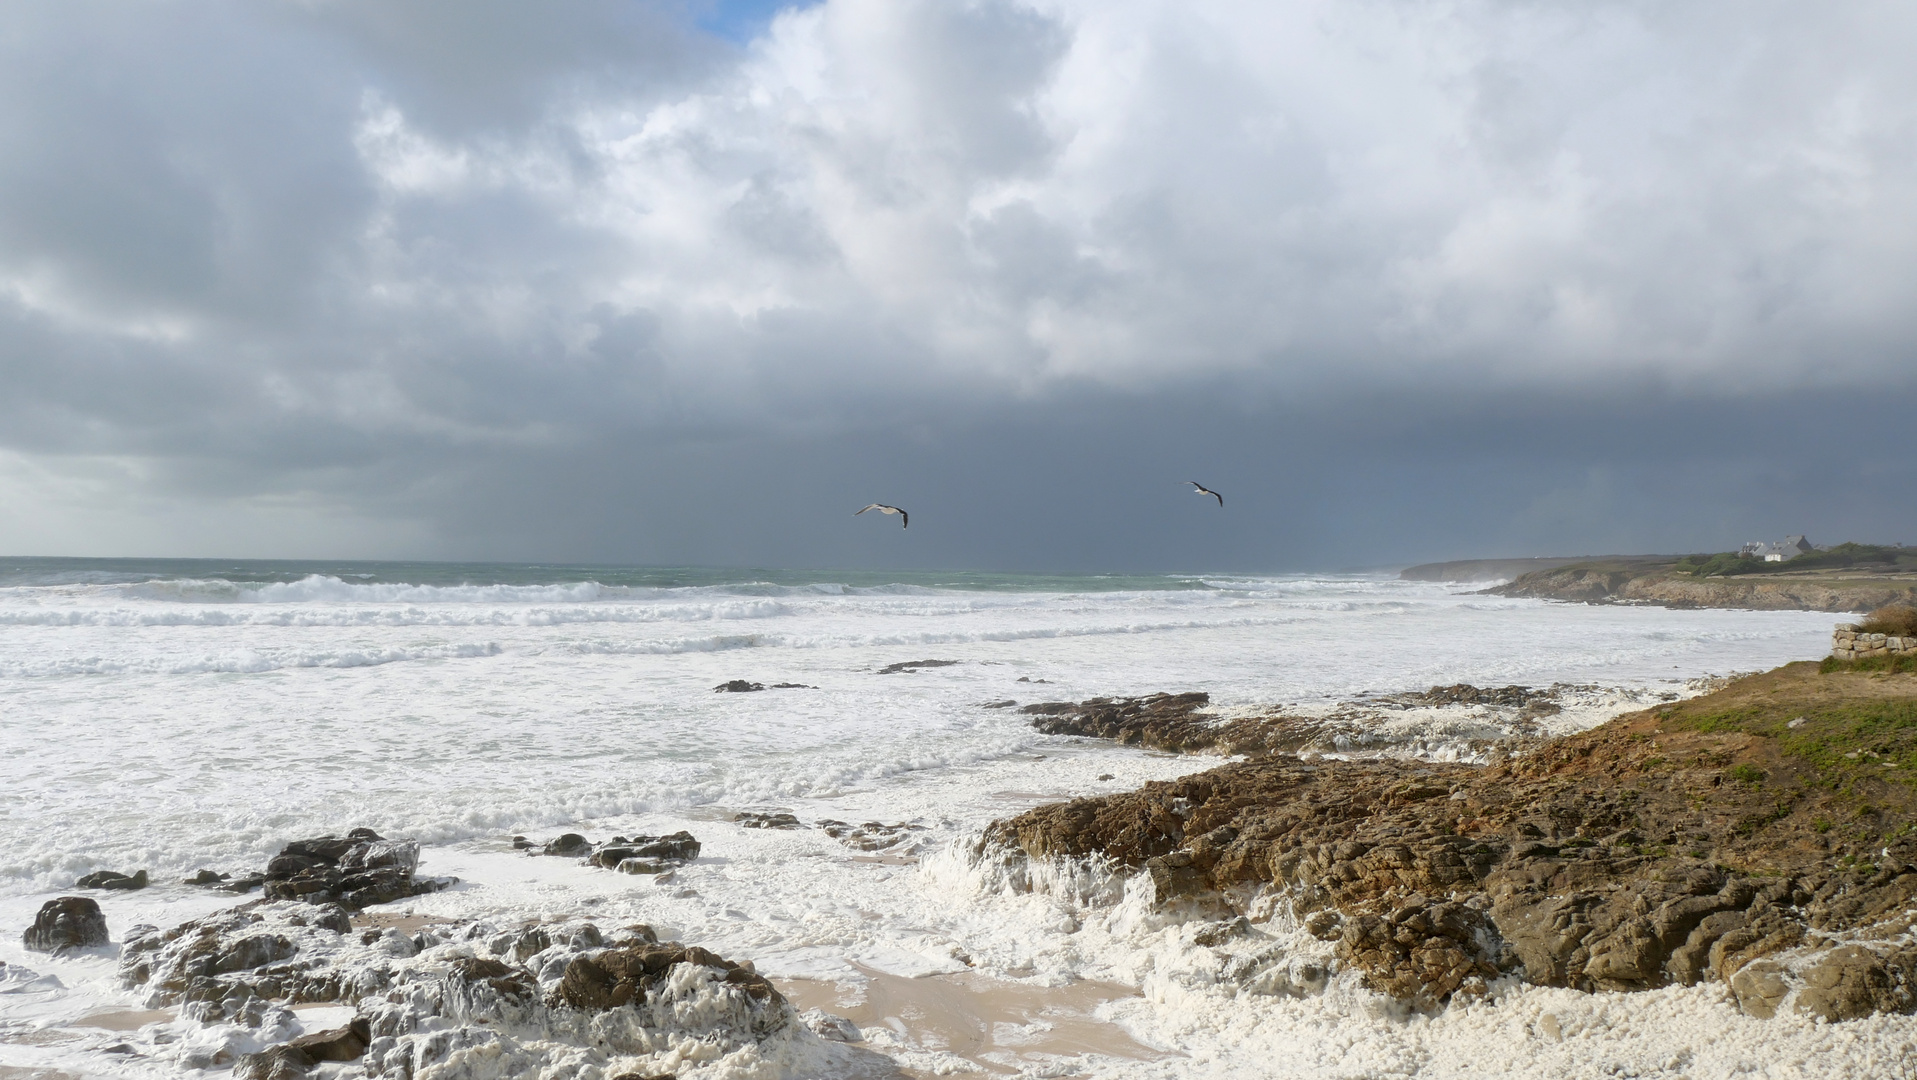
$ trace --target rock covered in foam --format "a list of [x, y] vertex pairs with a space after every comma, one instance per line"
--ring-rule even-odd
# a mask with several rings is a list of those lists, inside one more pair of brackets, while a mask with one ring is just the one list
[[297, 1080], [319, 1063], [352, 1061], [363, 1055], [371, 1038], [369, 1024], [365, 1019], [357, 1017], [344, 1027], [304, 1035], [260, 1052], [241, 1056], [234, 1068], [234, 1080]]
[[[565, 1075], [667, 1075], [736, 1055], [755, 1061], [762, 1043], [804, 1029], [785, 1000], [747, 964], [735, 963], [697, 946], [660, 942], [650, 928], [639, 924], [604, 934], [592, 923], [568, 922], [505, 929], [483, 922], [431, 928], [409, 936], [395, 929], [354, 928], [344, 907], [257, 901], [162, 931], [148, 926], [130, 930], [120, 969], [128, 984], [143, 988], [148, 1007], [173, 1006], [215, 1035], [200, 1039], [188, 1065], [211, 1068], [237, 1061], [235, 1075], [246, 1080], [291, 1080], [321, 1062], [357, 1059], [368, 1077], [462, 1079], [544, 1074], [554, 1069]], [[313, 1001], [355, 1005], [359, 1015], [343, 1028], [269, 1045], [299, 1031], [289, 1006]]]
[[880, 851], [893, 848], [911, 839], [911, 833], [924, 831], [924, 826], [910, 823], [886, 823], [871, 821], [857, 824], [831, 819], [820, 819], [817, 824], [829, 836], [852, 848], [864, 851]]
[[109, 940], [107, 923], [98, 903], [88, 897], [58, 897], [43, 905], [34, 922], [23, 934], [23, 944], [27, 950], [52, 953], [106, 944]]
[[553, 1068], [576, 1071], [592, 1065], [604, 1074], [671, 1075], [690, 1065], [756, 1052], [760, 1044], [793, 1029], [793, 1010], [772, 986], [750, 969], [695, 946], [656, 942], [649, 928], [633, 927], [604, 937], [590, 924], [568, 924], [500, 934], [480, 925], [466, 929], [468, 941], [432, 949], [398, 967], [393, 987], [381, 999], [361, 1004], [374, 1036], [364, 1065], [368, 1075], [384, 1077], [532, 1075]]
[[271, 1003], [350, 1002], [384, 987], [390, 980], [389, 966], [379, 963], [396, 951], [353, 941], [347, 911], [338, 905], [315, 907], [304, 903], [255, 901], [162, 930], [147, 925], [130, 928], [121, 952], [120, 973], [126, 986], [144, 989], [147, 1008], [179, 1006], [188, 1017], [203, 1022], [225, 1020], [256, 1028], [262, 1021], [264, 1006]]
[[292, 842], [270, 861], [264, 875], [265, 895], [268, 900], [299, 900], [311, 903], [336, 903], [352, 910], [436, 891], [453, 883], [453, 879], [416, 877], [420, 846], [412, 840], [388, 841], [369, 828], [355, 828], [344, 837], [327, 836]]
[[[1128, 793], [1043, 806], [991, 826], [980, 855], [1002, 846], [1012, 881], [1022, 860], [1101, 860], [1149, 879], [1154, 905], [1173, 916], [1242, 914], [1253, 895], [1287, 908], [1298, 929], [1332, 949], [1307, 948], [1310, 972], [1275, 954], [1230, 961], [1234, 980], [1261, 992], [1299, 993], [1325, 985], [1321, 964], [1354, 973], [1371, 989], [1423, 1008], [1484, 992], [1497, 976], [1588, 991], [1635, 991], [1712, 981], [1723, 984], [1747, 1015], [1765, 1017], [1784, 1012], [1834, 1021], [1917, 1009], [1917, 843], [1905, 828], [1865, 844], [1832, 832], [1816, 787], [1767, 781], [1764, 770], [1725, 770], [1735, 754], [1771, 753], [1770, 770], [1804, 769], [1747, 734], [1667, 730], [1668, 709], [1630, 716], [1483, 767], [1433, 762], [1311, 760], [1278, 752]], [[1161, 697], [1034, 707], [1040, 722], [1070, 721], [1070, 733], [1189, 745], [1200, 696]], [[1515, 690], [1453, 686], [1420, 697], [1489, 699], [1504, 708], [1537, 704]], [[1870, 795], [1887, 803], [1908, 796], [1882, 783]], [[1241, 948], [1220, 938], [1206, 947]]]

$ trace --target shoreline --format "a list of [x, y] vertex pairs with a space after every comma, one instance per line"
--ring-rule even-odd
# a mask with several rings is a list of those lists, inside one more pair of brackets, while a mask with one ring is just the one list
[[[1125, 1069], [1201, 1051], [1215, 1024], [1245, 1025], [1244, 1046], [1301, 1023], [1384, 1024], [1374, 1035], [1403, 1054], [1415, 1045], [1432, 1065], [1418, 1075], [1447, 1076], [1469, 1039], [1518, 1036], [1527, 1040], [1519, 1059], [1539, 1064], [1573, 1055], [1687, 1055], [1694, 1028], [1661, 1027], [1657, 1012], [1678, 1005], [1736, 1024], [1741, 1055], [1827, 1037], [1811, 1016], [1796, 1013], [1803, 986], [1788, 986], [1777, 1017], [1758, 1020], [1734, 984], [1705, 978], [1694, 986], [1595, 987], [1597, 993], [1537, 982], [1489, 957], [1492, 970], [1473, 969], [1441, 995], [1429, 992], [1474, 959], [1462, 941], [1385, 957], [1342, 948], [1353, 924], [1415, 925], [1420, 915], [1443, 936], [1445, 917], [1472, 918], [1445, 906], [1458, 903], [1416, 882], [1425, 843], [1457, 835], [1483, 839], [1482, 829], [1412, 830], [1425, 803], [1453, 803], [1454, 786], [1479, 775], [1519, 789], [1538, 780], [1562, 795], [1586, 779], [1578, 762], [1604, 757], [1603, 747], [1570, 762], [1546, 763], [1547, 754], [1597, 742], [1635, 752], [1648, 740], [1667, 753], [1678, 739], [1632, 740], [1629, 725], [1650, 716], [1665, 724], [1682, 724], [1681, 712], [1763, 674], [1719, 686], [1700, 684], [1676, 690], [1643, 689], [1646, 700], [1589, 702], [1590, 687], [1444, 687], [1365, 698], [1320, 710], [1269, 709], [1223, 719], [1259, 740], [1250, 761], [1203, 760], [1192, 753], [1243, 753], [1245, 746], [1194, 743], [1189, 732], [1212, 721], [1196, 709], [1119, 711], [1121, 737], [1128, 717], [1165, 734], [1186, 733], [1182, 741], [1153, 735], [1085, 743], [1159, 750], [1156, 768], [1182, 761], [1193, 766], [1177, 779], [1149, 780], [1141, 788], [1044, 804], [1000, 820], [1001, 825], [1088, 804], [1140, 808], [1130, 852], [1107, 842], [1068, 856], [1101, 861], [1125, 873], [1087, 884], [1046, 883], [1031, 875], [1053, 855], [1022, 850], [1024, 885], [1013, 884], [1005, 868], [976, 860], [964, 867], [942, 852], [875, 862], [873, 854], [847, 849], [838, 858], [885, 876], [895, 896], [920, 891], [978, 907], [962, 924], [940, 931], [966, 950], [912, 971], [854, 967], [855, 981], [808, 974], [801, 957], [767, 966], [766, 978], [792, 1003], [805, 1053], [824, 1053], [849, 1075], [904, 1078], [945, 1074], [963, 1062], [992, 1071], [1042, 1072], [1068, 1060], [1090, 1061], [1093, 1072], [1126, 1075]], [[1196, 831], [1213, 800], [1190, 798], [1194, 785], [1215, 784], [1243, 811], [1263, 789], [1210, 778], [1272, 771], [1274, 762], [1311, 769], [1340, 789], [1373, 790], [1394, 842], [1413, 857], [1370, 868], [1403, 879], [1376, 891], [1360, 882], [1356, 903], [1337, 908], [1341, 925], [1313, 924], [1314, 913], [1291, 903], [1297, 894], [1246, 880], [1206, 883], [1234, 857], [1212, 828]], [[633, 878], [553, 859], [533, 859], [469, 843], [431, 850], [433, 871], [464, 877], [463, 886], [365, 911], [352, 919], [353, 930], [429, 944], [394, 970], [440, 979], [423, 965], [430, 950], [463, 947], [457, 934], [490, 919], [533, 917], [556, 936], [592, 921], [610, 935], [639, 899], [688, 888], [713, 894], [732, 876]], [[44, 1039], [88, 1023], [100, 1048], [190, 1027], [176, 1010], [172, 1022], [151, 1026], [139, 1003], [116, 1002], [45, 1030]], [[1615, 833], [1588, 838], [1575, 827], [1561, 837], [1544, 828], [1525, 857], [1530, 869], [1575, 876], [1596, 864], [1594, 849], [1615, 862]], [[1830, 1028], [1866, 1062], [1896, 1061], [1897, 1014], [1879, 1010]], [[1422, 733], [1441, 728], [1457, 735], [1461, 724], [1483, 729], [1482, 764], [1420, 758]], [[737, 937], [714, 940], [709, 928], [660, 926], [661, 940], [682, 937], [742, 961], [768, 958]], [[1067, 938], [1023, 944], [1009, 940], [1018, 910], [1070, 922]], [[1031, 966], [1030, 948], [1107, 956], [1062, 981], [1045, 962]], [[355, 1009], [324, 1001], [292, 1006], [308, 1031], [350, 1019]], [[1600, 1053], [1587, 1042], [1608, 1024], [1609, 1015], [1636, 1031], [1629, 1041]], [[1150, 826], [1179, 820], [1182, 844], [1162, 853], [1151, 848]], [[1720, 898], [1764, 866], [1734, 867], [1714, 881], [1717, 891], [1684, 896]], [[1336, 737], [1401, 723], [1391, 739], [1339, 749]], [[0, 1049], [0, 1062], [54, 1068], [10, 1032], [0, 1032], [0, 1042], [32, 1055], [31, 1062]], [[488, 892], [499, 886], [534, 888], [544, 899], [535, 911]], [[859, 1032], [858, 1042], [820, 1049], [838, 1019]], [[1028, 711], [1034, 722], [1089, 718], [1081, 703], [1065, 711]], [[1750, 738], [1749, 733], [1691, 732], [1703, 758], [1714, 752], [1710, 739]], [[1039, 801], [1047, 787], [1001, 792], [1012, 809]], [[1687, 872], [1724, 867], [1715, 849], [1705, 858], [1679, 857]], [[1854, 928], [1837, 927], [1824, 954], [1854, 946]], [[206, 918], [244, 898], [203, 896]], [[1597, 707], [1625, 714], [1586, 724], [1576, 711]], [[1476, 913], [1503, 937], [1496, 903]], [[541, 1053], [561, 1054], [569, 1042], [547, 1040]], [[1747, 958], [1746, 969], [1782, 954], [1775, 951]], [[1336, 804], [1336, 798], [1305, 800], [1313, 811]], [[598, 946], [579, 946], [566, 956], [591, 955]], [[1413, 1038], [1410, 1022], [1435, 1026]], [[1326, 725], [1344, 708], [1346, 727]], [[1703, 767], [1721, 777], [1733, 764]], [[1333, 879], [1340, 861], [1333, 857], [1324, 868]], [[1297, 807], [1280, 796], [1265, 805]], [[729, 848], [716, 866], [740, 856]], [[1422, 911], [1398, 917], [1421, 901]], [[1506, 843], [1506, 860], [1520, 844]]]
[[[1786, 1009], [1832, 1022], [1917, 1009], [1917, 738], [1882, 734], [1883, 724], [1917, 729], [1917, 678], [1799, 662], [1561, 737], [1516, 741], [1484, 767], [1379, 758], [1360, 761], [1255, 749], [1251, 758], [1126, 793], [1045, 806], [994, 824], [985, 845], [1017, 863], [1096, 858], [1151, 879], [1156, 907], [1216, 922], [1228, 937], [1281, 917], [1256, 905], [1272, 901], [1326, 949], [1327, 968], [1361, 971], [1365, 985], [1421, 1010], [1442, 1009], [1460, 996], [1483, 997], [1499, 979], [1597, 992], [1641, 991], [1676, 985], [1722, 984], [1746, 1014], [1766, 1018]], [[1190, 743], [1191, 710], [1149, 700], [1084, 703], [1067, 715], [1102, 734], [1120, 713], [1119, 735], [1143, 743]]]

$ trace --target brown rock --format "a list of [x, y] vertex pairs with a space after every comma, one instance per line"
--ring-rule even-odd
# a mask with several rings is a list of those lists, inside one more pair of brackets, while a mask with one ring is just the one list
[[344, 1027], [306, 1035], [255, 1054], [243, 1055], [234, 1067], [235, 1080], [294, 1080], [305, 1075], [319, 1063], [355, 1060], [364, 1054], [371, 1040], [368, 1022], [363, 1018], [356, 1018]]
[[1879, 1012], [1909, 1014], [1917, 1009], [1917, 949], [1907, 948], [1883, 955], [1863, 946], [1853, 945], [1831, 950], [1805, 973], [1805, 985], [1794, 1002], [1796, 1011], [1832, 1022], [1860, 1018]]
[[415, 878], [418, 859], [417, 841], [387, 841], [371, 829], [356, 828], [343, 837], [327, 836], [289, 843], [269, 862], [264, 875], [265, 896], [271, 900], [296, 900], [317, 904], [339, 904], [352, 910], [436, 891], [452, 883], [451, 879]]
[[643, 1002], [649, 991], [661, 983], [674, 964], [691, 963], [719, 970], [725, 983], [742, 986], [750, 998], [763, 1003], [783, 1002], [782, 996], [763, 978], [749, 968], [724, 959], [701, 947], [672, 944], [639, 944], [607, 950], [589, 957], [577, 957], [567, 965], [553, 1002], [592, 1012]]
[[[1663, 730], [1674, 705], [1631, 715], [1581, 735], [1535, 744], [1488, 767], [1381, 760], [1305, 760], [1280, 751], [1130, 792], [1042, 806], [989, 827], [985, 847], [1028, 859], [1101, 857], [1151, 878], [1160, 904], [1193, 904], [1204, 919], [1230, 918], [1233, 899], [1265, 885], [1283, 889], [1308, 932], [1338, 943], [1339, 955], [1374, 987], [1411, 1001], [1434, 1004], [1507, 971], [1543, 985], [1618, 992], [1722, 980], [1754, 1014], [1773, 1010], [1798, 990], [1809, 935], [1867, 931], [1885, 941], [1909, 928], [1917, 890], [1917, 838], [1904, 828], [1917, 804], [1907, 785], [1861, 778], [1872, 805], [1842, 816], [1804, 764], [1781, 757], [1772, 740], [1743, 731]], [[1217, 747], [1223, 728], [1201, 713], [1204, 695], [1156, 695], [1026, 707], [1042, 730], [1175, 748]], [[1840, 673], [1827, 679], [1806, 663], [1725, 690], [1729, 706], [1743, 708], [1779, 693], [1828, 700], [1917, 699], [1917, 680], [1894, 685]], [[1899, 967], [1853, 958], [1807, 999], [1820, 1016], [1901, 1007]], [[1526, 691], [1455, 686], [1426, 692], [1433, 699], [1520, 701]], [[1437, 902], [1461, 904], [1470, 933], [1426, 931]], [[1868, 845], [1844, 838], [1870, 829]]]

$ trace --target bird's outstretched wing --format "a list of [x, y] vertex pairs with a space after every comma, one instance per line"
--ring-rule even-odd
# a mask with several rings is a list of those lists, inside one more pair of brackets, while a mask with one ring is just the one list
[[1195, 493], [1212, 496], [1218, 500], [1218, 503], [1222, 510], [1224, 504], [1222, 495], [1208, 488], [1196, 481], [1189, 481], [1185, 481], [1195, 488]]
[[855, 512], [854, 517], [870, 510], [878, 510], [883, 514], [896, 514], [902, 517], [902, 528], [909, 527], [909, 515], [901, 508], [884, 504], [873, 503]]

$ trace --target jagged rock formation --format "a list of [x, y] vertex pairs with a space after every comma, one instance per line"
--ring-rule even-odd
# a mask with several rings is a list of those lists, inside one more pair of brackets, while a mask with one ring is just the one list
[[[1207, 752], [1252, 756], [1305, 751], [1348, 753], [1396, 752], [1416, 756], [1421, 739], [1435, 735], [1434, 728], [1392, 727], [1391, 720], [1416, 710], [1426, 710], [1429, 723], [1447, 728], [1445, 741], [1484, 753], [1494, 744], [1538, 734], [1535, 721], [1561, 713], [1566, 701], [1590, 706], [1599, 698], [1618, 708], [1623, 694], [1590, 686], [1556, 685], [1546, 688], [1514, 686], [1486, 688], [1457, 684], [1422, 691], [1361, 698], [1320, 712], [1300, 711], [1221, 717], [1208, 712], [1209, 695], [1199, 692], [1127, 698], [1096, 698], [1081, 702], [1043, 702], [1025, 706], [1019, 711], [1034, 716], [1033, 727], [1046, 734], [1094, 737], [1166, 752]], [[1439, 721], [1439, 710], [1451, 715]]]
[[416, 840], [387, 841], [371, 829], [355, 828], [344, 837], [327, 836], [288, 844], [269, 862], [264, 875], [265, 895], [268, 900], [297, 900], [319, 904], [338, 904], [352, 910], [436, 891], [452, 883], [452, 879], [416, 878], [419, 848]]
[[371, 1040], [370, 1025], [364, 1018], [357, 1018], [341, 1028], [304, 1035], [257, 1053], [243, 1056], [233, 1069], [236, 1080], [296, 1080], [321, 1062], [341, 1062], [355, 1060], [364, 1054]]
[[1688, 608], [1708, 607], [1765, 610], [1805, 610], [1861, 613], [1894, 602], [1917, 602], [1917, 585], [1893, 578], [1765, 575], [1761, 577], [1720, 577], [1698, 578], [1672, 572], [1669, 560], [1656, 565], [1636, 565], [1606, 561], [1570, 565], [1527, 573], [1506, 584], [1485, 591], [1495, 595], [1596, 603], [1636, 603]]
[[590, 864], [631, 874], [656, 874], [673, 870], [698, 857], [702, 845], [691, 833], [682, 830], [665, 836], [614, 837], [603, 844], [595, 844], [583, 835], [572, 833], [564, 834], [545, 844], [538, 854], [578, 858]]
[[356, 1006], [359, 1014], [347, 1027], [281, 1043], [250, 1054], [207, 1057], [184, 1063], [201, 1068], [236, 1062], [236, 1076], [278, 1080], [301, 1075], [318, 1062], [362, 1058], [367, 1076], [409, 1078], [437, 1065], [451, 1076], [536, 1074], [551, 1066], [594, 1066], [604, 1073], [671, 1074], [677, 1062], [712, 1060], [752, 1047], [793, 1027], [793, 1009], [750, 965], [735, 963], [696, 946], [660, 942], [648, 926], [632, 926], [604, 935], [594, 924], [574, 922], [505, 929], [484, 923], [439, 926], [409, 935], [393, 929], [354, 931], [344, 907], [257, 901], [163, 931], [145, 926], [129, 932], [120, 968], [127, 985], [142, 989], [147, 1007], [178, 1007], [187, 1019], [249, 1032], [252, 1046], [295, 1029], [288, 1006], [316, 1001]]
[[[1909, 787], [1860, 770], [1834, 793], [1831, 772], [1779, 749], [1781, 739], [1680, 721], [1690, 715], [1712, 716], [1709, 697], [1688, 703], [1706, 711], [1680, 714], [1667, 705], [1484, 767], [1384, 761], [1308, 761], [1280, 753], [1124, 794], [1041, 807], [993, 826], [986, 842], [1024, 859], [1099, 858], [1150, 875], [1159, 904], [1216, 916], [1240, 913], [1254, 892], [1280, 890], [1299, 919], [1374, 989], [1429, 1007], [1507, 973], [1544, 985], [1619, 991], [1719, 979], [1749, 1014], [1767, 1016], [1783, 1007], [1837, 1021], [1878, 1011], [1917, 1012], [1917, 840], [1905, 826], [1917, 801]], [[1042, 713], [1142, 741], [1155, 730], [1168, 748], [1191, 746], [1183, 724], [1192, 694]], [[1848, 713], [1811, 711], [1779, 729], [1828, 746]], [[1794, 665], [1789, 680], [1818, 680], [1814, 665]], [[1784, 688], [1812, 702], [1811, 691], [1793, 682]], [[1751, 700], [1771, 700], [1762, 684], [1749, 690]], [[1859, 683], [1852, 696], [1886, 692]]]
[[40, 909], [33, 924], [23, 934], [23, 946], [30, 951], [56, 953], [75, 948], [82, 948], [105, 944], [109, 942], [108, 928], [104, 915], [96, 902], [89, 898], [68, 896], [48, 901]]
[[76, 882], [76, 887], [96, 889], [130, 891], [145, 888], [149, 882], [147, 871], [141, 870], [131, 875], [114, 871], [102, 870], [84, 876]]

